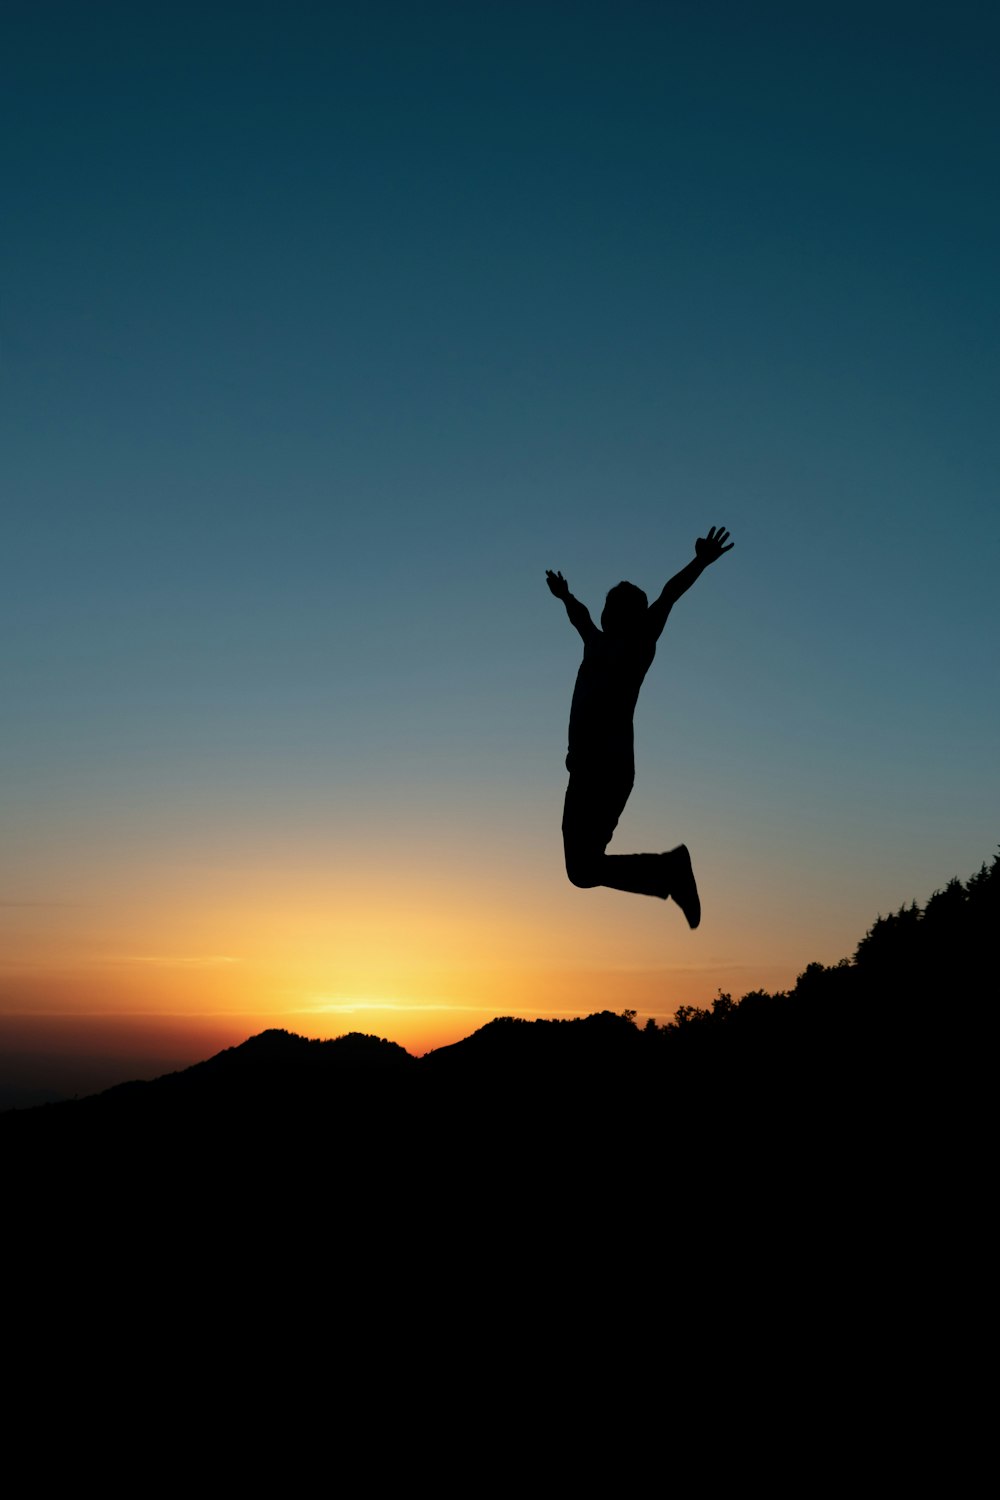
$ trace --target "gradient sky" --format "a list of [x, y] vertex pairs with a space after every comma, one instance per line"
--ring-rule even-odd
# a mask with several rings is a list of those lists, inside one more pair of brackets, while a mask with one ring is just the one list
[[[725, 990], [786, 987], [806, 963], [849, 956], [873, 918], [989, 861], [1000, 838], [998, 640], [998, 10], [989, 4], [495, 3], [7, 3], [2, 15], [3, 200], [0, 324], [3, 544], [0, 560], [0, 1033], [17, 1067], [31, 1054], [186, 1060], [272, 1024], [316, 1035], [371, 1030], [418, 1050], [463, 1036], [498, 1012], [549, 1015], [628, 1006], [659, 1017]], [[636, 789], [612, 847], [626, 851], [691, 845], [706, 915], [695, 935], [671, 905], [567, 884], [559, 836], [567, 716], [580, 645], [543, 578], [557, 568], [597, 616], [607, 588], [627, 577], [655, 595], [711, 524], [727, 525], [737, 546], [675, 608], [638, 705]]]

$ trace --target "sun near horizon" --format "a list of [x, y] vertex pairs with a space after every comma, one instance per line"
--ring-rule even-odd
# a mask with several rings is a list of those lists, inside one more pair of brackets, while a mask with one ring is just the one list
[[[416, 1055], [458, 1041], [497, 1016], [570, 1017], [611, 1008], [665, 1021], [680, 1004], [709, 1004], [720, 988], [735, 993], [790, 984], [805, 962], [830, 950], [830, 933], [818, 953], [807, 941], [783, 963], [773, 961], [763, 940], [725, 917], [728, 877], [705, 862], [714, 900], [703, 929], [692, 935], [674, 905], [607, 892], [580, 893], [564, 880], [557, 837], [544, 830], [545, 856], [522, 873], [515, 862], [484, 881], [435, 875], [396, 856], [397, 874], [389, 879], [363, 845], [338, 851], [350, 877], [295, 863], [295, 850], [272, 850], [239, 869], [198, 871], [195, 858], [160, 870], [125, 848], [116, 862], [106, 846], [102, 872], [92, 871], [87, 894], [73, 901], [11, 905], [3, 912], [8, 940], [0, 976], [0, 1041], [6, 1073], [29, 1086], [74, 1093], [187, 1065], [272, 1026], [320, 1039], [357, 1031], [386, 1038]], [[551, 810], [558, 814], [557, 778]]]

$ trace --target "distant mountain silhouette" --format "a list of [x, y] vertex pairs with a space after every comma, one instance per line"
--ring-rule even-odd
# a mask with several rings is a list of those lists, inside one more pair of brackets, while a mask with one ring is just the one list
[[119, 1155], [140, 1145], [192, 1159], [229, 1138], [244, 1151], [281, 1141], [289, 1149], [336, 1149], [339, 1162], [393, 1160], [456, 1169], [470, 1144], [496, 1158], [506, 1152], [536, 1153], [546, 1143], [584, 1142], [601, 1151], [625, 1129], [643, 1140], [693, 1128], [732, 1149], [749, 1131], [779, 1133], [807, 1122], [821, 1132], [845, 1128], [845, 1100], [850, 1103], [850, 1128], [863, 1133], [880, 1110], [895, 1108], [940, 1075], [947, 1054], [977, 1038], [982, 1027], [974, 996], [992, 970], [1000, 904], [1000, 855], [964, 884], [954, 879], [920, 908], [914, 903], [874, 922], [851, 958], [831, 967], [811, 963], [788, 993], [749, 992], [740, 1001], [721, 993], [708, 1008], [685, 1006], [665, 1025], [636, 1026], [634, 1012], [603, 1012], [572, 1020], [496, 1019], [461, 1041], [416, 1059], [392, 1041], [355, 1033], [322, 1042], [271, 1029], [186, 1070], [147, 1082], [126, 1083], [86, 1099], [7, 1112], [0, 1121], [8, 1149], [56, 1146], [83, 1153], [96, 1143]]
[[581, 1018], [531, 1020], [519, 1017], [499, 1017], [459, 1042], [433, 1051], [422, 1060], [425, 1071], [436, 1077], [444, 1077], [466, 1070], [477, 1075], [499, 1067], [562, 1069], [605, 1067], [613, 1061], [636, 1060], [639, 1049], [639, 1036], [631, 1013], [619, 1014], [604, 1010]]
[[125, 1083], [111, 1088], [95, 1098], [110, 1102], [139, 1097], [140, 1093], [159, 1102], [183, 1096], [194, 1099], [226, 1092], [236, 1096], [261, 1091], [281, 1093], [318, 1083], [324, 1087], [333, 1080], [360, 1073], [366, 1075], [415, 1065], [417, 1060], [396, 1043], [369, 1035], [350, 1033], [334, 1039], [308, 1039], [281, 1029], [269, 1029], [196, 1065], [149, 1082]]

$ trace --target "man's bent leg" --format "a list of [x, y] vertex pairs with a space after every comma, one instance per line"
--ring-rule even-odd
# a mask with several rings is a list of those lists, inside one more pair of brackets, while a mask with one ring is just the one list
[[594, 768], [573, 771], [567, 788], [562, 825], [567, 876], [579, 888], [601, 886], [663, 899], [673, 896], [693, 929], [700, 921], [700, 905], [689, 856], [685, 846], [663, 854], [607, 855], [605, 851], [633, 787], [634, 773], [631, 767]]
[[670, 856], [648, 854], [608, 856], [605, 852], [633, 787], [634, 769], [627, 766], [597, 767], [572, 771], [567, 789], [562, 826], [567, 874], [573, 884], [584, 889], [601, 885], [629, 892], [664, 898], [669, 894], [669, 874]]
[[581, 888], [589, 888], [603, 884], [604, 853], [631, 789], [631, 778], [624, 790], [621, 778], [616, 788], [612, 779], [591, 771], [574, 771], [570, 777], [565, 799], [562, 827], [567, 875], [572, 883]]

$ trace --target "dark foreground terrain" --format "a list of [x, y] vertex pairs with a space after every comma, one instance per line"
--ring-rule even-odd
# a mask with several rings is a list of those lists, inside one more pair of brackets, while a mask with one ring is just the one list
[[391, 1221], [411, 1239], [430, 1218], [464, 1236], [476, 1225], [550, 1225], [581, 1216], [602, 1239], [685, 1203], [670, 1232], [745, 1235], [750, 1227], [822, 1216], [832, 1234], [850, 1194], [851, 1216], [884, 1214], [895, 1200], [949, 1172], [947, 1145], [977, 1102], [972, 1079], [986, 1039], [983, 985], [991, 971], [1000, 893], [1000, 857], [964, 884], [955, 879], [926, 903], [877, 920], [849, 961], [808, 967], [789, 994], [720, 995], [709, 1009], [683, 1008], [669, 1025], [637, 1027], [633, 1014], [607, 1011], [572, 1021], [496, 1020], [461, 1042], [417, 1059], [387, 1040], [355, 1034], [321, 1042], [271, 1030], [179, 1073], [76, 1101], [11, 1112], [0, 1118], [8, 1200], [31, 1203], [35, 1214], [163, 1215], [164, 1226], [227, 1214], [260, 1216], [270, 1234], [283, 1215], [312, 1214], [358, 1233]]
[[[952, 1447], [941, 1403], [970, 1404], [962, 1383], [943, 1395], [939, 1371], [961, 1365], [968, 1330], [981, 1322], [990, 1200], [984, 1105], [1000, 863], [990, 869], [874, 924], [849, 962], [808, 968], [788, 995], [719, 996], [710, 1009], [685, 1008], [668, 1027], [638, 1027], [627, 1012], [553, 1023], [498, 1019], [462, 1042], [417, 1060], [387, 1040], [354, 1035], [320, 1043], [272, 1030], [172, 1076], [0, 1117], [0, 1156], [11, 1374], [29, 1415], [51, 1410], [74, 1474], [106, 1466], [112, 1435], [144, 1444], [129, 1469], [177, 1451], [208, 1427], [252, 1457], [314, 1431], [378, 1473], [441, 1429], [503, 1470], [544, 1438], [553, 1475], [586, 1468], [586, 1490], [644, 1489], [653, 1470], [636, 1452], [693, 1449], [682, 1478], [728, 1461], [792, 1494], [832, 1473], [871, 1473], [873, 1434], [893, 1474], [902, 1437], [930, 1419]], [[78, 1441], [66, 1439], [67, 1412], [81, 1416]], [[891, 1402], [908, 1415], [905, 1430], [887, 1420]], [[288, 1458], [276, 1480], [286, 1487], [299, 1472]]]

